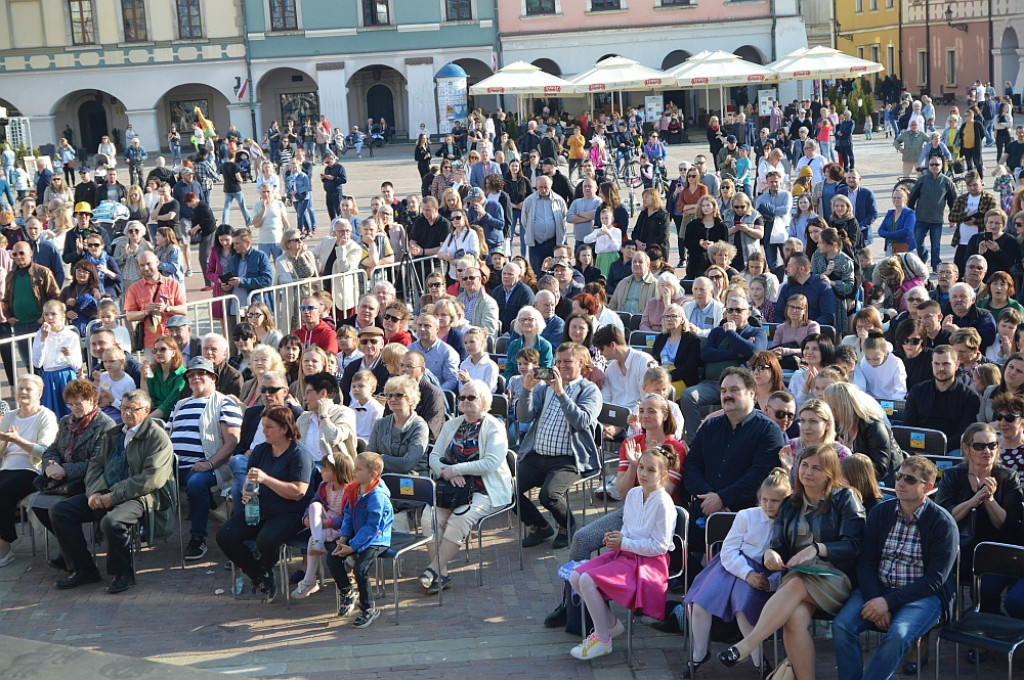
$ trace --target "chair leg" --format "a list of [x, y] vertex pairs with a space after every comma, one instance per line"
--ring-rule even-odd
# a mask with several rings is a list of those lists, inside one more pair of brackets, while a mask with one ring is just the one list
[[392, 561], [393, 573], [393, 589], [394, 595], [395, 617], [395, 625], [399, 625], [399, 598], [398, 587], [399, 561], [397, 557]]
[[[482, 536], [482, 526], [478, 526], [477, 534], [478, 542], [478, 565], [477, 570], [478, 582], [478, 586], [483, 586], [483, 559]], [[469, 542], [467, 541], [467, 547]], [[469, 537], [470, 541], [471, 537]]]
[[627, 664], [631, 669], [633, 666], [633, 635], [634, 613], [632, 609], [630, 609], [627, 618]]

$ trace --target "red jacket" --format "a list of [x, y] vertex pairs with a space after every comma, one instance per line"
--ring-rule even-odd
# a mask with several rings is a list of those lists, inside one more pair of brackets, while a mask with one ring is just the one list
[[304, 325], [297, 330], [295, 334], [302, 343], [303, 347], [307, 347], [315, 345], [321, 348], [327, 352], [338, 353], [339, 349], [336, 333], [325, 321], [321, 320], [317, 326], [312, 330], [308, 330]]

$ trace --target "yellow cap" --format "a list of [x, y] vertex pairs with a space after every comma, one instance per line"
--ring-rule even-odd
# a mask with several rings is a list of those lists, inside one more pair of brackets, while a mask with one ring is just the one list
[[92, 214], [92, 207], [88, 202], [82, 201], [75, 204], [73, 212], [75, 214], [81, 213]]

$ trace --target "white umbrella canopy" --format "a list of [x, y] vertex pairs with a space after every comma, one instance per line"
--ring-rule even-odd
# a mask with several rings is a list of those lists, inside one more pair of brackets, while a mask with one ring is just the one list
[[575, 87], [573, 83], [545, 72], [537, 66], [521, 61], [517, 61], [507, 65], [491, 76], [470, 87], [470, 93], [474, 95], [502, 94], [519, 95], [568, 96], [575, 95]]
[[664, 72], [642, 65], [631, 59], [615, 56], [603, 60], [590, 69], [571, 78], [577, 93], [585, 94], [603, 91], [620, 91], [670, 89], [675, 87], [675, 82], [666, 76]]
[[681, 64], [666, 72], [668, 78], [675, 78], [680, 89], [739, 86], [760, 84], [773, 79], [775, 74], [769, 67], [753, 63], [731, 53], [719, 50], [714, 52], [704, 51], [692, 56]]
[[825, 80], [856, 77], [882, 72], [884, 68], [881, 64], [842, 53], [834, 49], [822, 46], [808, 48], [800, 48], [776, 61], [766, 66], [775, 73], [775, 79], [779, 81], [808, 80]]

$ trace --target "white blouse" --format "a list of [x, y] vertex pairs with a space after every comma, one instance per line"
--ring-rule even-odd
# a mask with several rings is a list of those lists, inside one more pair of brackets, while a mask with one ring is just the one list
[[[71, 368], [77, 371], [82, 367], [83, 362], [80, 336], [77, 330], [71, 326], [66, 326], [59, 332], [50, 331], [45, 341], [41, 341], [41, 330], [37, 332], [32, 344], [32, 355], [33, 365], [45, 371], [57, 371], [67, 368]], [[68, 356], [61, 353], [61, 348], [66, 346], [71, 350]]]
[[774, 520], [769, 518], [759, 506], [738, 511], [730, 530], [723, 543], [720, 555], [723, 567], [731, 574], [740, 579], [746, 579], [747, 575], [753, 571], [750, 567], [745, 558], [760, 562], [771, 543]]
[[662, 489], [652, 492], [645, 502], [642, 487], [636, 486], [628, 492], [624, 503], [621, 549], [643, 556], [660, 556], [671, 550], [676, 521], [676, 512], [674, 504], [668, 492]]

